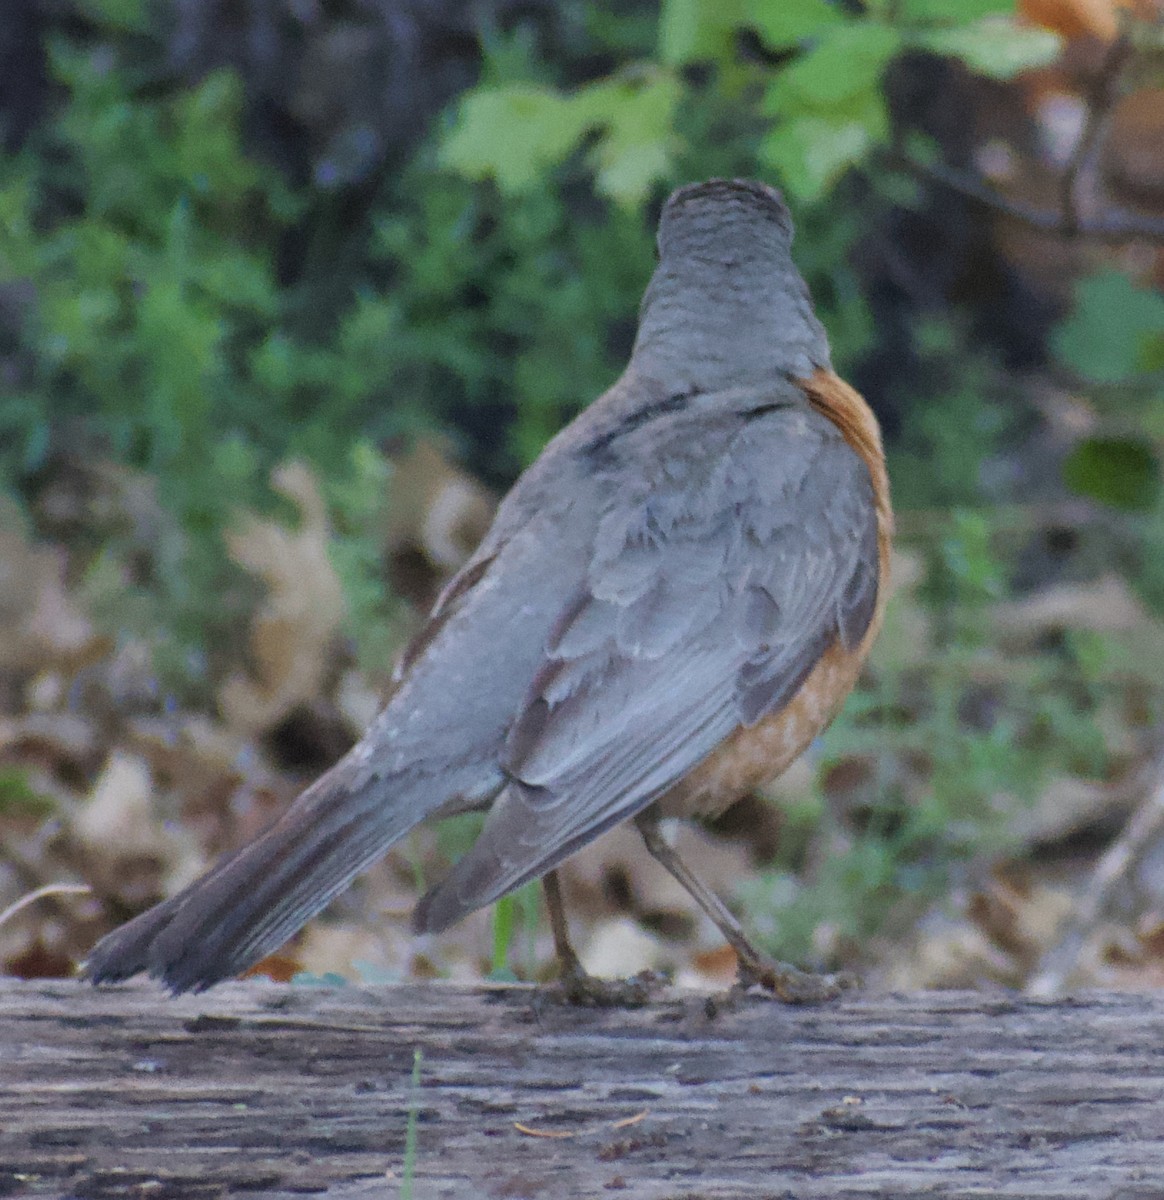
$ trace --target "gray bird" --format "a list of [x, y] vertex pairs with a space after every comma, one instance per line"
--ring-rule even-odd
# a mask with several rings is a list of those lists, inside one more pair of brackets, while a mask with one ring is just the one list
[[201, 989], [243, 970], [280, 945], [420, 821], [476, 810], [488, 812], [477, 843], [415, 909], [416, 931], [438, 931], [532, 879], [544, 876], [556, 946], [574, 995], [587, 994], [587, 981], [569, 944], [554, 867], [609, 828], [634, 817], [650, 850], [710, 914], [739, 955], [742, 971], [793, 1001], [831, 994], [833, 987], [773, 961], [751, 945], [729, 910], [692, 875], [659, 833], [662, 816], [713, 816], [784, 769], [831, 719], [854, 684], [882, 616], [892, 519], [878, 423], [861, 397], [832, 372], [826, 336], [790, 255], [793, 225], [778, 192], [758, 182], [714, 180], [676, 190], [664, 207], [658, 230], [659, 262], [645, 294], [632, 358], [618, 382], [553, 439], [506, 496], [482, 545], [447, 586], [400, 666], [394, 694], [358, 744], [263, 833], [185, 889], [100, 940], [86, 961], [87, 975], [98, 983], [148, 972], [174, 990]]

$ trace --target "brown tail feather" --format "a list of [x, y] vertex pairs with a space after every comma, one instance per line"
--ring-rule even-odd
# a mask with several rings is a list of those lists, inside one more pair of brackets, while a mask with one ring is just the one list
[[230, 855], [186, 889], [107, 935], [94, 947], [83, 968], [93, 982], [117, 981], [144, 971], [164, 982], [173, 991], [200, 990], [239, 973], [275, 949], [431, 811], [431, 802], [409, 804], [385, 795], [389, 782], [374, 776], [350, 787], [343, 763], [305, 792], [288, 812], [255, 841]]

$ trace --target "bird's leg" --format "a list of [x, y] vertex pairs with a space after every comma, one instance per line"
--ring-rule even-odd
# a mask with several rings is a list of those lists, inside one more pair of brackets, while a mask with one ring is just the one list
[[782, 1001], [789, 1003], [816, 1003], [834, 998], [853, 983], [847, 976], [822, 975], [805, 972], [791, 965], [779, 962], [752, 945], [739, 922], [722, 901], [695, 876], [663, 837], [658, 815], [648, 808], [635, 819], [649, 852], [684, 888], [716, 925], [738, 956], [740, 983], [745, 988], [756, 982], [763, 985]]
[[556, 955], [559, 963], [561, 978], [565, 981], [578, 977], [589, 978], [582, 965], [570, 941], [568, 927], [561, 892], [560, 880], [556, 869], [552, 869], [542, 879]]
[[561, 980], [567, 998], [571, 1003], [596, 1007], [640, 1007], [649, 1001], [654, 980], [648, 971], [624, 980], [604, 980], [589, 974], [583, 966], [570, 941], [558, 872], [553, 868], [542, 879], [556, 954], [559, 963]]

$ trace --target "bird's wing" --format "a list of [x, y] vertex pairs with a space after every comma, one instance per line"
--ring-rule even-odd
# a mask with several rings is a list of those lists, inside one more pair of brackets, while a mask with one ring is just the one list
[[638, 812], [688, 773], [737, 727], [753, 724], [786, 704], [833, 641], [855, 647], [872, 619], [878, 586], [877, 527], [871, 480], [866, 466], [829, 421], [801, 403], [758, 403], [715, 420], [665, 413], [628, 438], [625, 456], [615, 441], [600, 446], [611, 492], [595, 534], [584, 583], [552, 628], [542, 662], [507, 741], [502, 764], [510, 781], [493, 806], [477, 844], [417, 909], [417, 928], [437, 930], [550, 868], [608, 828]]
[[564, 528], [550, 492], [538, 494], [499, 530], [492, 531], [482, 550], [446, 590], [431, 619], [415, 643], [395, 694], [356, 747], [301, 795], [271, 827], [185, 889], [104, 937], [87, 958], [87, 972], [93, 980], [116, 980], [147, 970], [176, 991], [206, 987], [243, 969], [279, 945], [415, 825], [432, 813], [483, 806], [506, 785], [499, 761], [509, 729], [542, 659], [541, 647], [566, 598], [578, 587], [597, 516], [578, 480], [565, 477], [563, 490], [578, 497], [570, 524]]

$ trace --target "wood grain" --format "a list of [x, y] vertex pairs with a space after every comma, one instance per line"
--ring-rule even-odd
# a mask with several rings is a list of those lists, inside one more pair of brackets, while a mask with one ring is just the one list
[[[1094, 993], [1070, 1002], [1041, 1003], [981, 994], [860, 995], [820, 1008], [788, 1008], [756, 996], [714, 1012], [703, 997], [674, 992], [638, 1011], [578, 1011], [533, 988], [420, 985], [328, 989], [249, 982], [172, 1000], [146, 984], [97, 989], [67, 982], [0, 981], [0, 1194], [82, 1197], [399, 1197], [408, 1109], [416, 1106], [418, 1143], [413, 1200], [435, 1197], [546, 1198], [632, 1196], [639, 1200], [722, 1200], [726, 1198], [1005, 1197], [1026, 1200], [1157, 1200], [1164, 1195], [1164, 997]], [[419, 1087], [411, 1085], [415, 1049], [421, 1052]]]

